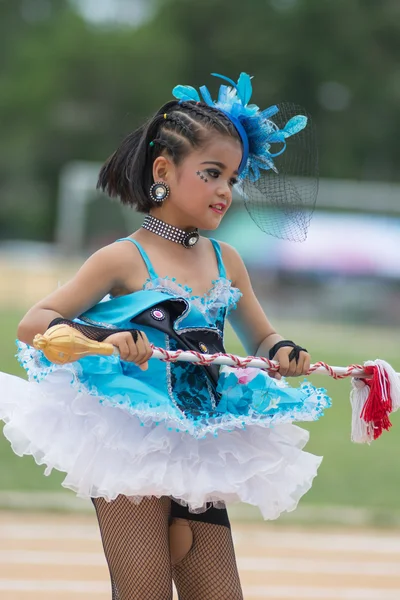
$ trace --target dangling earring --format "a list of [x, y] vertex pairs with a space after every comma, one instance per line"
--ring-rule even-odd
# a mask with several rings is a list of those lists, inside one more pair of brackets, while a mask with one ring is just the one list
[[152, 200], [158, 203], [164, 202], [168, 197], [170, 193], [170, 188], [166, 183], [162, 182], [155, 182], [150, 188], [149, 194]]

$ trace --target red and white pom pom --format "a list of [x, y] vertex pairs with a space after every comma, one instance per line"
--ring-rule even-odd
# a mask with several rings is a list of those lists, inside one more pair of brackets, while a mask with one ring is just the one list
[[378, 359], [364, 363], [364, 370], [367, 376], [366, 378], [352, 378], [351, 402], [352, 408], [352, 427], [351, 440], [358, 443], [370, 443], [381, 435], [384, 430], [388, 430], [391, 426], [389, 415], [400, 408], [400, 377], [387, 362]]

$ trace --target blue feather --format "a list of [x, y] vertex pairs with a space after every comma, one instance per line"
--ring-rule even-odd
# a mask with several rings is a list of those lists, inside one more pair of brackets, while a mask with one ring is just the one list
[[210, 93], [207, 87], [205, 86], [200, 87], [200, 89], [204, 102], [210, 106], [214, 106], [214, 103]]
[[227, 102], [227, 93], [230, 88], [227, 87], [229, 86], [223, 85], [220, 86], [218, 101], [219, 104], [223, 104]]
[[246, 108], [246, 115], [249, 117], [256, 115], [259, 111], [259, 107], [257, 105], [253, 104], [248, 104]]
[[289, 137], [299, 132], [305, 128], [307, 124], [307, 117], [301, 115], [297, 115], [290, 119], [286, 124], [283, 131], [285, 138]]
[[231, 79], [227, 77], [220, 75], [221, 74], [212, 73], [211, 75], [222, 79], [229, 82], [234, 88], [237, 88], [237, 84]]
[[251, 77], [245, 73], [241, 73], [237, 85], [238, 95], [241, 100], [243, 105], [246, 106], [250, 100], [252, 95], [252, 90]]
[[200, 102], [200, 97], [196, 89], [190, 86], [179, 85], [174, 88], [172, 92], [175, 98], [185, 101], [191, 101]]
[[286, 136], [285, 136], [284, 132], [280, 131], [276, 131], [267, 136], [267, 142], [270, 143], [283, 143], [285, 139]]
[[256, 161], [253, 161], [253, 162], [250, 167], [249, 172], [249, 179], [251, 183], [255, 183], [260, 177], [261, 176], [259, 167]]
[[273, 116], [279, 112], [279, 108], [275, 105], [272, 106], [266, 109], [260, 113], [260, 116], [264, 118], [269, 118]]

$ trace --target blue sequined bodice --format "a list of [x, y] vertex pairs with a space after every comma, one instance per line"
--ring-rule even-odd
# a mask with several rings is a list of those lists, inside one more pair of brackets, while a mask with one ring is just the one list
[[143, 285], [143, 290], [164, 292], [176, 296], [185, 298], [191, 307], [197, 308], [203, 315], [209, 325], [218, 327], [223, 334], [224, 320], [231, 310], [235, 309], [238, 301], [242, 295], [239, 289], [233, 286], [231, 280], [227, 278], [225, 268], [219, 243], [215, 240], [211, 239], [216, 255], [218, 265], [219, 275], [217, 279], [212, 281], [212, 285], [208, 291], [203, 295], [193, 295], [193, 291], [190, 287], [181, 284], [177, 282], [176, 278], [164, 277], [159, 277], [155, 271], [147, 254], [139, 243], [135, 240], [131, 238], [123, 238], [117, 241], [130, 241], [137, 247], [148, 269], [149, 277]]
[[[144, 284], [142, 291], [161, 292], [187, 300], [191, 319], [191, 326], [204, 326], [204, 320], [210, 328], [218, 330], [219, 334], [223, 339], [225, 320], [230, 311], [234, 309], [242, 294], [239, 289], [233, 286], [231, 281], [227, 278], [220, 247], [216, 240], [211, 240], [215, 251], [218, 265], [219, 277], [213, 281], [210, 289], [203, 296], [193, 295], [192, 289], [177, 282], [175, 278], [165, 277], [159, 277], [155, 271], [148, 256], [140, 244], [131, 238], [125, 238], [119, 241], [129, 241], [136, 245], [148, 269], [149, 277]], [[167, 384], [170, 396], [172, 395], [178, 408], [184, 412], [193, 414], [214, 411], [216, 404], [215, 394], [202, 368], [190, 363], [178, 363], [167, 364]], [[174, 339], [168, 338], [164, 341], [168, 350], [175, 350], [179, 347]], [[196, 323], [196, 314], [203, 318]], [[130, 369], [131, 365], [127, 365], [123, 368]]]

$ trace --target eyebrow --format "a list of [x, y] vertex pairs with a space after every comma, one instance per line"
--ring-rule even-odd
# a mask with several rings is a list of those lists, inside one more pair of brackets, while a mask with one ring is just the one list
[[[223, 170], [227, 169], [226, 165], [225, 164], [218, 161], [206, 161], [200, 164], [204, 165], [207, 164], [211, 164], [215, 165], [219, 167]], [[235, 170], [234, 173], [236, 175], [238, 174], [238, 170]]]

